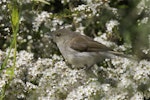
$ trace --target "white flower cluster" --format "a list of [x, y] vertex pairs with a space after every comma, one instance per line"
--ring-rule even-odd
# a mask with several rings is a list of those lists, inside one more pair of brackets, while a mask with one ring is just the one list
[[[80, 5], [73, 9], [73, 11], [78, 11], [79, 12], [83, 11], [82, 13], [85, 13], [85, 12], [92, 12], [90, 14], [82, 14], [82, 16], [81, 17], [91, 17], [91, 16], [96, 14], [99, 13], [99, 10], [98, 7], [100, 7], [104, 3], [102, 1], [99, 1], [98, 3], [95, 2], [95, 3], [89, 3], [86, 5], [85, 4]], [[91, 15], [91, 14], [93, 14]]]
[[91, 82], [88, 84], [83, 85], [78, 87], [69, 93], [69, 94], [66, 99], [67, 100], [93, 100], [95, 99], [91, 97], [93, 97], [98, 94], [100, 94], [98, 93], [102, 90], [100, 89], [101, 87], [100, 83], [96, 82], [92, 81], [94, 82]]
[[109, 47], [114, 46], [116, 46], [116, 44], [107, 40], [107, 35], [108, 34], [104, 33], [99, 36], [94, 38], [94, 40], [99, 42]]
[[142, 12], [143, 11], [146, 9], [145, 13], [146, 12], [149, 16], [150, 14], [150, 10], [149, 12], [150, 8], [150, 7], [149, 3], [150, 4], [149, 0], [141, 0], [138, 4], [137, 6], [138, 10], [138, 12], [139, 16]]
[[61, 2], [62, 4], [67, 3], [71, 2], [69, 1], [71, 0], [61, 0]]
[[89, 10], [87, 5], [82, 4], [82, 5], [77, 6], [79, 7], [74, 8], [75, 11], [85, 11], [87, 8]]
[[113, 31], [113, 29], [114, 27], [119, 25], [119, 22], [116, 20], [110, 20], [110, 21], [106, 23], [107, 32], [110, 33], [114, 32]]
[[49, 17], [50, 17], [51, 13], [49, 13], [45, 11], [44, 11], [43, 12], [42, 11], [40, 15], [39, 13], [35, 19], [36, 20], [32, 23], [33, 25], [33, 27], [35, 31], [39, 31], [38, 30], [40, 26], [43, 22], [47, 22]]
[[84, 83], [84, 81], [86, 78], [85, 74], [82, 74], [80, 71], [76, 70], [72, 70], [66, 66], [65, 62], [61, 61], [54, 63], [54, 67], [52, 67], [48, 69], [43, 72], [43, 76], [40, 80], [39, 85], [41, 91], [37, 90], [40, 96], [38, 98], [39, 100], [43, 99], [50, 98], [50, 100], [59, 100], [66, 97], [68, 93], [69, 93], [79, 85]]
[[[12, 99], [26, 98], [31, 99], [35, 98], [37, 100], [94, 100], [121, 100], [128, 99], [135, 100], [133, 99], [143, 100], [143, 98], [150, 98], [150, 78], [149, 80], [150, 72], [150, 62], [145, 60], [138, 62], [129, 59], [117, 57], [111, 60], [112, 66], [107, 67], [100, 66], [100, 73], [98, 69], [92, 69], [91, 71], [87, 71], [82, 69], [79, 70], [75, 69], [70, 69], [69, 64], [68, 67], [64, 61], [63, 61], [62, 57], [56, 56], [58, 55], [53, 55], [51, 59], [49, 58], [40, 58], [36, 60], [33, 58], [33, 54], [25, 51], [21, 51], [17, 53], [17, 60], [15, 70], [15, 77], [9, 82], [9, 78], [7, 74], [7, 68], [12, 66], [12, 59], [13, 51], [12, 49], [6, 68], [2, 70], [0, 81], [0, 91], [2, 91], [4, 86], [8, 83], [10, 84], [10, 88], [7, 88], [6, 91], [7, 94], [5, 94], [7, 99], [14, 98]], [[0, 61], [2, 64], [5, 57], [5, 52], [0, 51]]]
[[52, 20], [51, 23], [52, 26], [51, 31], [55, 31], [57, 27], [57, 26], [61, 25], [60, 26], [63, 24], [63, 21], [59, 19], [56, 18]]
[[142, 19], [138, 20], [138, 25], [142, 25], [141, 26], [144, 24], [148, 24], [150, 15], [150, 1], [148, 0], [141, 0], [138, 4], [137, 6], [138, 12], [137, 12], [139, 16], [140, 14], [143, 15], [143, 12], [145, 14]]
[[[82, 34], [84, 33], [84, 29], [87, 27], [84, 27], [92, 24], [94, 29], [94, 22], [91, 21], [93, 20], [100, 19], [97, 21], [95, 22], [99, 25], [100, 24], [105, 24], [105, 23], [101, 23], [104, 21], [100, 22], [101, 18], [102, 19], [100, 15], [104, 12], [101, 12], [105, 9], [106, 9], [111, 12], [113, 12], [114, 16], [117, 16], [118, 18], [118, 13], [116, 8], [110, 7], [108, 3], [109, 3], [109, 0], [85, 0], [86, 4], [83, 4], [79, 5], [76, 7], [72, 9], [73, 15], [73, 20], [76, 27], [76, 31], [81, 33]], [[114, 27], [119, 25], [119, 22], [116, 20], [111, 20], [110, 22], [106, 23], [106, 29], [107, 28], [106, 32], [111, 32], [112, 34], [113, 30]], [[86, 25], [83, 24], [87, 23], [86, 24]]]

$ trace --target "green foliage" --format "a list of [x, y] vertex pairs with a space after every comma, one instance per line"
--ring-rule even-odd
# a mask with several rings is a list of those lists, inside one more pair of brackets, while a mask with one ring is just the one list
[[[9, 60], [10, 53], [13, 47], [14, 49], [13, 53], [14, 52], [13, 60], [14, 58], [13, 62], [13, 66], [12, 66], [9, 68], [7, 68], [6, 73], [7, 74], [8, 74], [10, 78], [10, 82], [11, 80], [14, 76], [14, 72], [16, 65], [16, 59], [17, 45], [17, 34], [19, 27], [19, 12], [17, 4], [15, 1], [12, 1], [12, 2], [9, 6], [11, 17], [11, 22], [13, 33], [13, 37], [12, 42], [9, 49], [8, 55], [7, 55], [5, 60], [4, 61], [2, 66], [0, 70], [1, 71], [4, 69], [7, 64], [8, 58]], [[7, 87], [3, 87], [3, 90], [1, 91], [3, 91], [0, 97], [2, 99], [0, 100], [4, 100], [3, 99], [5, 96], [5, 88]]]
[[[14, 68], [16, 65], [16, 58], [17, 44], [17, 34], [19, 27], [19, 14], [18, 7], [16, 3], [12, 2], [12, 4], [10, 4], [9, 8], [11, 13], [11, 17], [12, 27], [13, 33], [13, 37], [10, 47], [8, 54], [1, 68], [4, 69], [7, 63], [7, 61], [9, 58], [10, 53], [13, 47], [14, 49], [14, 65], [12, 67], [11, 73], [14, 73]], [[11, 74], [12, 77], [14, 74]]]

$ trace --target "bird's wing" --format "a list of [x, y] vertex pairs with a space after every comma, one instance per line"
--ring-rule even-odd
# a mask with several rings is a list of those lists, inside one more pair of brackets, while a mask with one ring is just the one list
[[86, 36], [79, 36], [74, 38], [73, 38], [70, 43], [70, 48], [71, 48], [78, 51], [83, 52], [92, 52], [107, 51], [111, 51], [111, 49], [100, 43], [95, 41], [92, 39]]

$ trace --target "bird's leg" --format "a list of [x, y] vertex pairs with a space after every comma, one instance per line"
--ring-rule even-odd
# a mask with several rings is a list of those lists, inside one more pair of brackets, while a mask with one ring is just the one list
[[66, 62], [66, 65], [71, 69], [75, 68], [74, 67], [74, 65], [69, 64], [71, 63]]
[[92, 64], [91, 66], [83, 65], [85, 66], [85, 70], [90, 70], [93, 66]]
[[97, 75], [95, 73], [92, 69], [93, 65], [91, 66], [85, 66], [84, 68], [86, 73], [88, 77], [93, 78], [97, 77]]
[[107, 60], [106, 62], [109, 68], [114, 68], [114, 67], [111, 62], [111, 59]]

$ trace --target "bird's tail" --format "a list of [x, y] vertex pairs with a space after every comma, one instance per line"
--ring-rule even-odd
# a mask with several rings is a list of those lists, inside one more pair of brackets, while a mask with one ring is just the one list
[[109, 51], [109, 53], [114, 55], [117, 56], [121, 57], [126, 58], [137, 61], [138, 59], [132, 56], [126, 55], [125, 54], [113, 51]]

